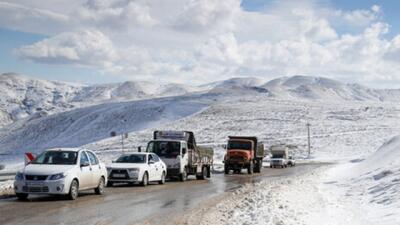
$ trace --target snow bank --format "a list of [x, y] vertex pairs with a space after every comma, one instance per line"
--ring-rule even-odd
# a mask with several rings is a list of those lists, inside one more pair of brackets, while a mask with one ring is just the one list
[[353, 207], [358, 207], [365, 211], [365, 218], [374, 224], [391, 225], [400, 224], [400, 195], [397, 193], [400, 193], [400, 136], [396, 136], [383, 144], [379, 149], [364, 160], [356, 160], [349, 164], [342, 165], [334, 170], [332, 169], [329, 176], [332, 179], [337, 181], [332, 185], [340, 189], [345, 193], [340, 197], [346, 198], [357, 204]]
[[341, 202], [333, 196], [331, 191], [327, 191], [320, 186], [320, 182], [325, 175], [325, 168], [321, 168], [313, 172], [295, 176], [291, 176], [287, 178], [271, 179], [254, 184], [249, 184], [227, 195], [222, 201], [208, 209], [198, 211], [187, 218], [187, 224], [193, 224], [240, 225], [244, 224], [263, 225], [297, 225], [301, 224], [314, 225], [340, 225], [344, 224], [359, 225], [373, 225], [364, 219], [362, 212], [345, 200]]

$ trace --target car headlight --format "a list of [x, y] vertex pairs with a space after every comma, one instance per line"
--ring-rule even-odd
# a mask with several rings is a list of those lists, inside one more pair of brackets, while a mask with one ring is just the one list
[[16, 177], [15, 175], [15, 180], [23, 180], [24, 178], [24, 174], [20, 172], [17, 172]]
[[131, 173], [135, 173], [139, 172], [139, 168], [132, 168], [127, 170], [129, 171], [127, 172]]
[[67, 176], [63, 173], [59, 173], [57, 174], [51, 175], [49, 179], [52, 180], [57, 180], [65, 178]]

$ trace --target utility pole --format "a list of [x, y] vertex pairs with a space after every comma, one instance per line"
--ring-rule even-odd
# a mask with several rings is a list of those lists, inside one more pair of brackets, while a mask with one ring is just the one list
[[122, 152], [124, 152], [124, 134], [122, 134], [121, 137], [122, 148]]
[[311, 150], [310, 135], [310, 128], [311, 124], [309, 122], [305, 125], [307, 126], [308, 140], [308, 158], [310, 158]]

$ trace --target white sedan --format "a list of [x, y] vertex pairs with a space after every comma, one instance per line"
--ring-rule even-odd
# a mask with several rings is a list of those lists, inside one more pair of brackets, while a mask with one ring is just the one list
[[152, 153], [145, 153], [137, 152], [139, 153], [125, 154], [121, 155], [120, 157], [109, 166], [107, 167], [108, 173], [108, 181], [107, 186], [111, 186], [115, 183], [139, 183], [143, 186], [149, 185], [147, 184], [152, 181], [156, 181], [160, 184], [165, 184], [166, 172], [167, 168], [165, 164], [156, 154]]
[[17, 173], [15, 178], [14, 187], [17, 198], [22, 200], [27, 199], [29, 194], [44, 194], [67, 195], [71, 200], [75, 200], [78, 196], [79, 191], [83, 190], [94, 189], [96, 194], [103, 194], [104, 188], [107, 181], [107, 171], [105, 165], [99, 161], [94, 152], [85, 149], [69, 148], [59, 148], [57, 149], [51, 149], [44, 152], [38, 156], [32, 161], [22, 170]]

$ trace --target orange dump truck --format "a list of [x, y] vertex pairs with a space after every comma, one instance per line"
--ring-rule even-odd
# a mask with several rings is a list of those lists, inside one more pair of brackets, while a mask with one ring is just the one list
[[240, 173], [242, 169], [247, 169], [248, 173], [251, 174], [254, 172], [257, 173], [261, 172], [262, 164], [265, 155], [263, 143], [259, 143], [257, 137], [249, 136], [229, 136], [228, 143], [226, 147], [227, 152], [224, 158], [224, 166], [225, 174], [229, 174], [230, 170], [232, 170], [237, 173]]

